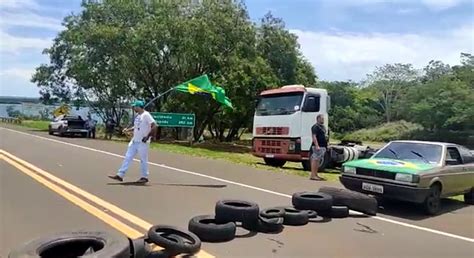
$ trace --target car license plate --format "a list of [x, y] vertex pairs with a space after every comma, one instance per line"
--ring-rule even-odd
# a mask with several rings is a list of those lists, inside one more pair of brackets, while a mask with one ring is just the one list
[[368, 183], [364, 183], [363, 181], [362, 185], [362, 189], [364, 190], [378, 193], [383, 194], [384, 190], [383, 186]]
[[272, 154], [268, 154], [264, 156], [267, 158], [274, 158], [274, 155]]

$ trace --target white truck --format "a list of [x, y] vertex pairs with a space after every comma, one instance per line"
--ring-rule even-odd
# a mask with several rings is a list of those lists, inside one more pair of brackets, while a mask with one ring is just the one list
[[[328, 132], [328, 124], [329, 120], [328, 113], [330, 106], [330, 97], [325, 89], [313, 88], [306, 87], [302, 85], [288, 85], [280, 88], [263, 91], [259, 96], [255, 113], [253, 126], [252, 155], [263, 158], [266, 164], [271, 166], [280, 167], [284, 165], [287, 161], [294, 162], [301, 162], [305, 170], [310, 170], [310, 165], [309, 158], [311, 154], [312, 139], [311, 128], [316, 122], [316, 118], [318, 114], [322, 114], [325, 118], [325, 126]], [[366, 146], [362, 146], [361, 143], [341, 143], [343, 144], [329, 146], [326, 154], [320, 165], [321, 170], [328, 167], [339, 165], [349, 160], [366, 157], [369, 157], [373, 150]]]

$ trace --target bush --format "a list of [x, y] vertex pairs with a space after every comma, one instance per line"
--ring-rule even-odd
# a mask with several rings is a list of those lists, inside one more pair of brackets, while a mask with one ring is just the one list
[[402, 121], [393, 122], [384, 124], [373, 128], [359, 130], [345, 135], [342, 139], [343, 140], [371, 141], [380, 142], [385, 142], [393, 140], [405, 139], [409, 139], [411, 135], [415, 132], [423, 130], [422, 126], [414, 123], [407, 122], [402, 120]]

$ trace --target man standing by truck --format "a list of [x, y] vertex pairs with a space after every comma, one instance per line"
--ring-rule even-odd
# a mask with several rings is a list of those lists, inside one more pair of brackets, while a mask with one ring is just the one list
[[326, 130], [324, 124], [324, 117], [322, 114], [318, 114], [316, 120], [316, 124], [313, 125], [311, 129], [312, 133], [312, 142], [313, 140], [312, 153], [310, 158], [311, 160], [311, 175], [309, 179], [319, 181], [324, 181], [324, 178], [318, 176], [318, 171], [321, 160], [323, 159], [327, 149]]

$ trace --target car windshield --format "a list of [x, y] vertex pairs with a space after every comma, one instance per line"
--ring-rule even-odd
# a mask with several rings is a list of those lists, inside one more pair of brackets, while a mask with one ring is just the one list
[[303, 93], [291, 93], [293, 94], [277, 95], [279, 94], [274, 95], [270, 95], [261, 97], [258, 102], [256, 111], [256, 115], [259, 116], [282, 115], [291, 114], [296, 112], [300, 110], [303, 96]]
[[374, 156], [374, 158], [385, 158], [402, 160], [409, 161], [417, 161], [427, 163], [434, 164], [438, 163], [441, 159], [442, 155], [442, 147], [441, 145], [421, 143], [399, 142], [392, 142], [383, 148], [379, 153]]

